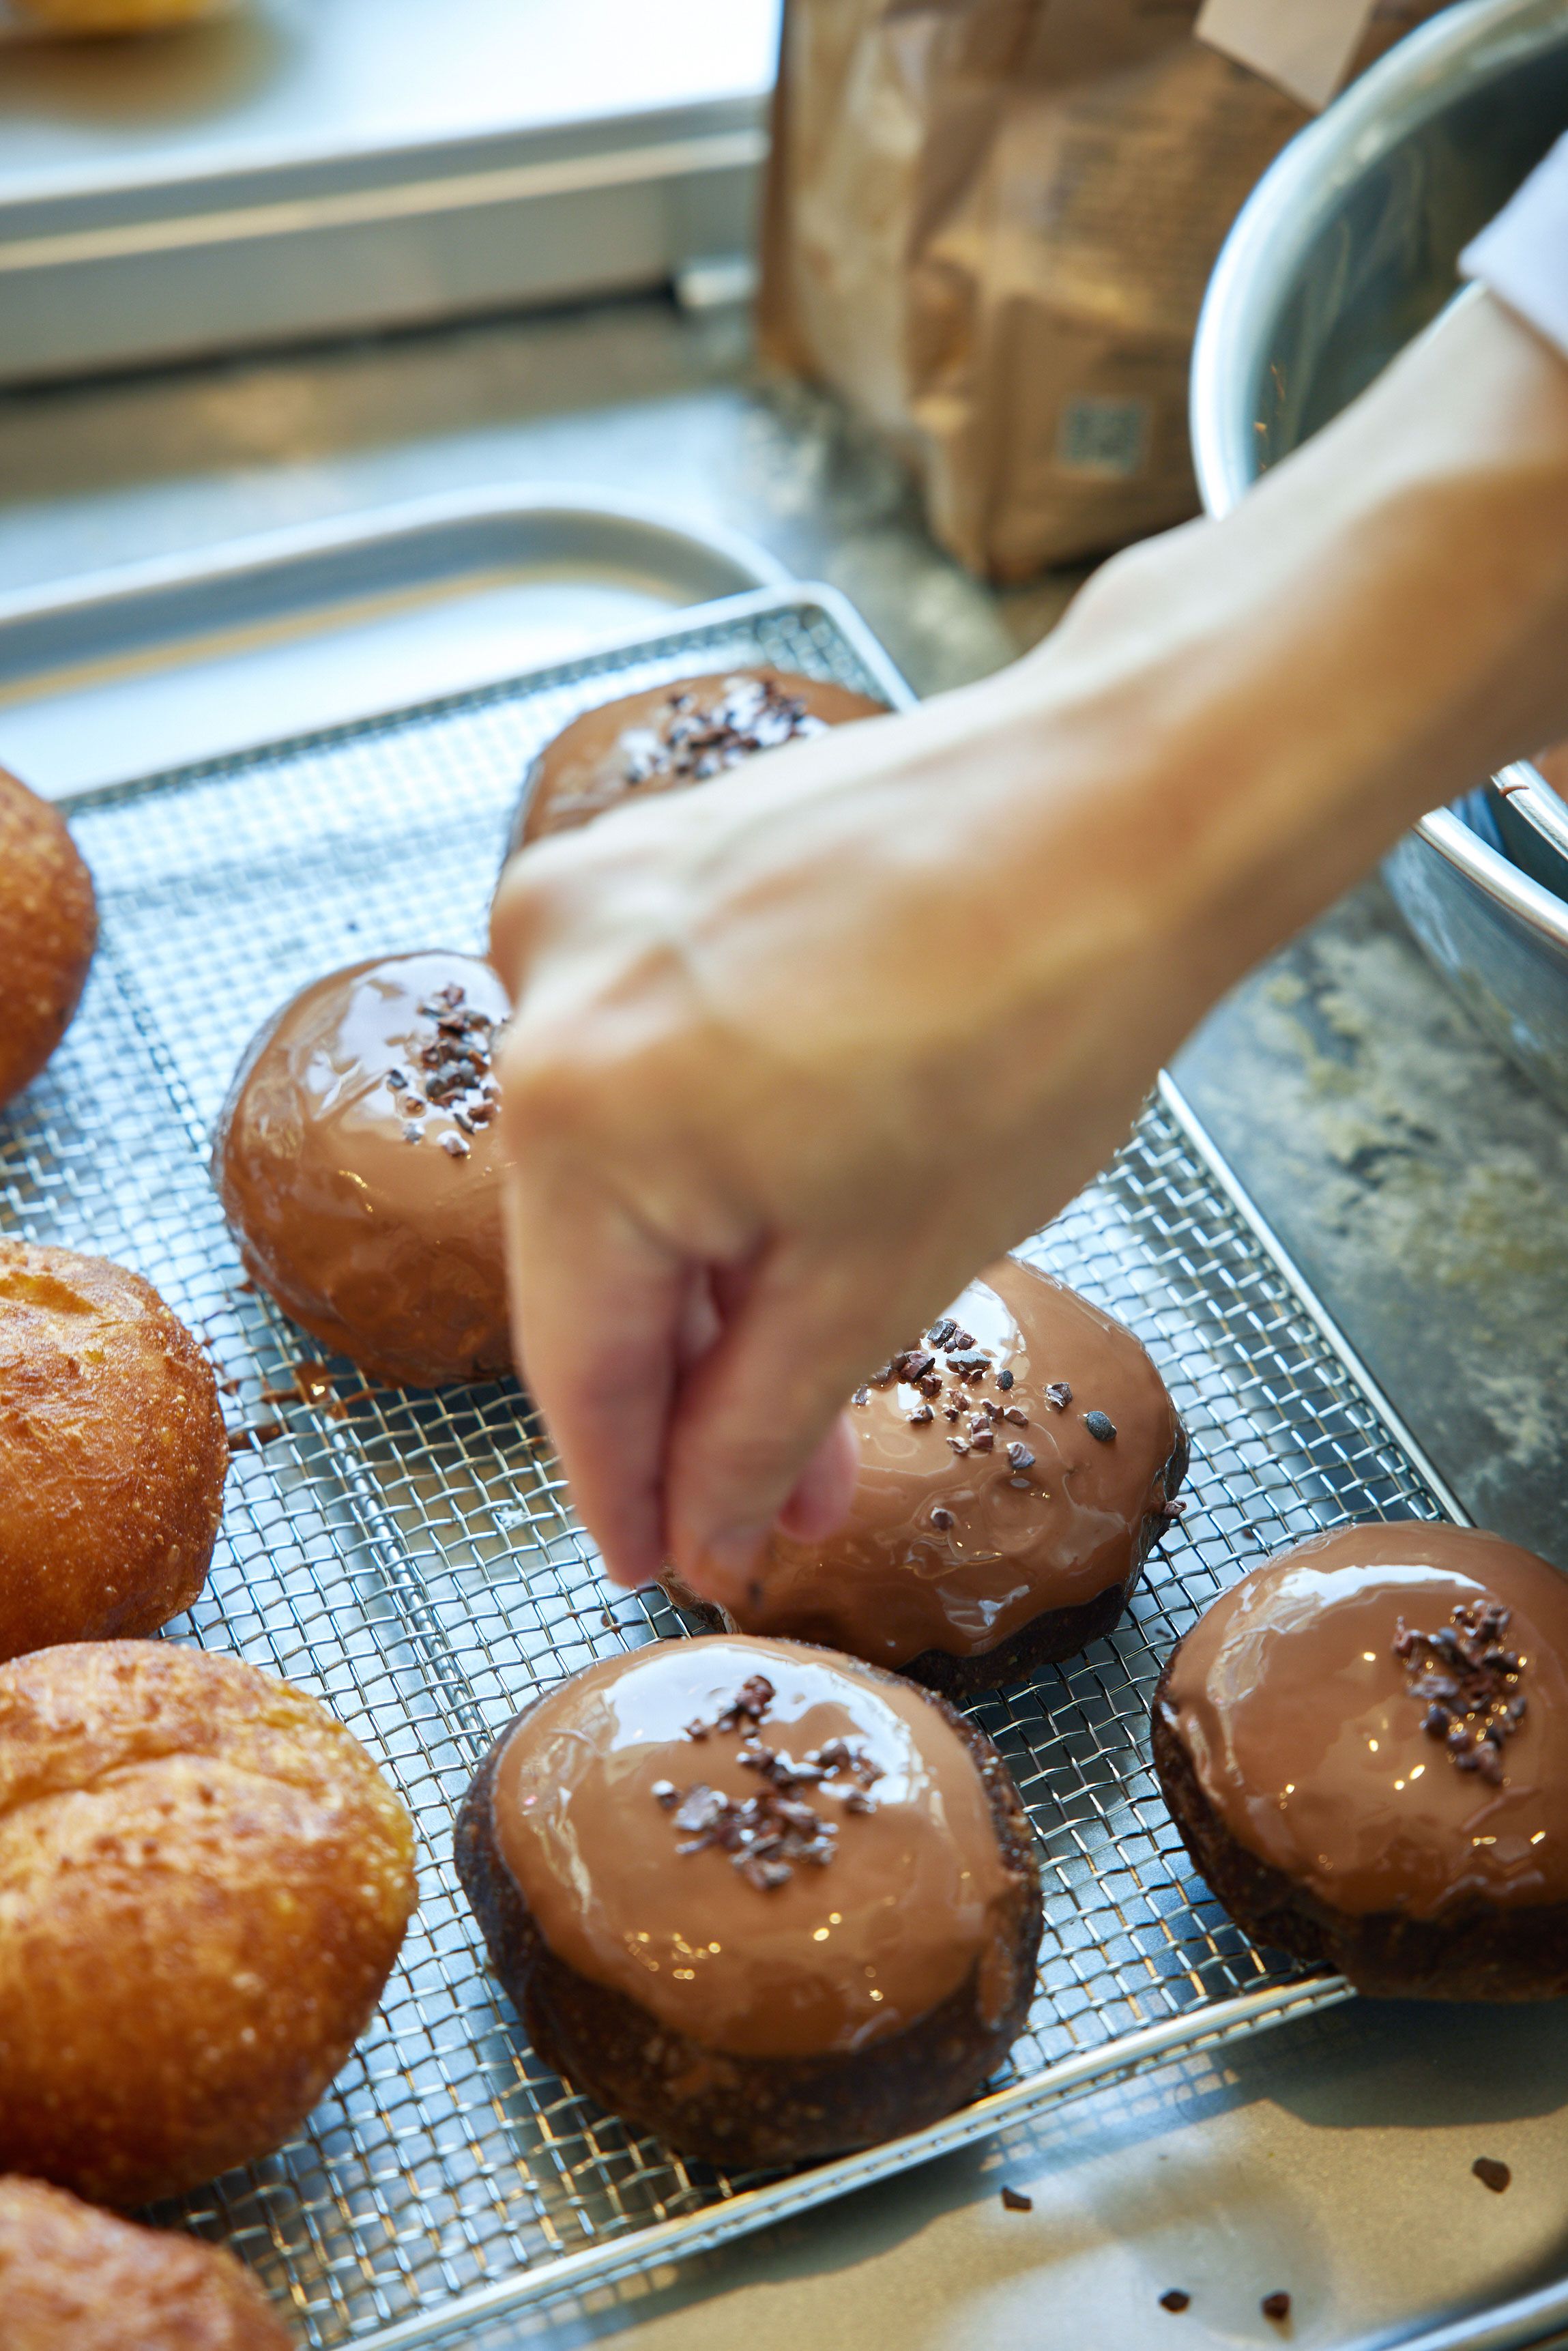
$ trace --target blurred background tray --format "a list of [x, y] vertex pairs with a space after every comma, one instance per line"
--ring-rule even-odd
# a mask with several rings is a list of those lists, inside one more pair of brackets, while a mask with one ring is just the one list
[[776, 35], [777, 0], [675, 0], [663, 9], [619, 0], [246, 0], [235, 13], [162, 38], [102, 43], [9, 42], [0, 47], [0, 381], [19, 381], [438, 319], [667, 282], [697, 266], [748, 252]]

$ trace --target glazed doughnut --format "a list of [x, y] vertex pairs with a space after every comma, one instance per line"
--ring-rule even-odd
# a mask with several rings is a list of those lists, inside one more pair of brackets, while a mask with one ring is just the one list
[[978, 1727], [901, 1677], [799, 1644], [722, 1637], [656, 1643], [593, 1665], [531, 1703], [496, 1743], [472, 1784], [456, 1827], [456, 1865], [500, 1980], [520, 2009], [537, 2053], [609, 2108], [688, 2152], [729, 2166], [789, 2163], [874, 2142], [926, 2125], [972, 2095], [1002, 2061], [1030, 2011], [1041, 1921], [1040, 1883], [1028, 1820], [998, 1752]]
[[1153, 1708], [1154, 1757], [1167, 1804], [1197, 1867], [1237, 1923], [1256, 1940], [1341, 1972], [1366, 1994], [1466, 2001], [1531, 2000], [1568, 1994], [1568, 1580], [1543, 1561], [1495, 1535], [1446, 1524], [1406, 1521], [1352, 1526], [1313, 1538], [1260, 1564], [1217, 1599], [1170, 1656]]
[[98, 2201], [128, 2208], [165, 2197], [276, 2148], [299, 2126], [362, 2032], [400, 1948], [415, 1899], [412, 1827], [404, 1809], [361, 1746], [315, 1700], [237, 1659], [160, 1642], [61, 1646], [0, 1666], [0, 2168], [43, 2177]]
[[193, 1336], [141, 1277], [100, 1258], [0, 1238], [0, 1660], [63, 1642], [147, 1635], [192, 1605], [204, 1585], [221, 1518], [228, 1448], [214, 1371]]
[[697, 1602], [675, 1577], [664, 1579], [675, 1599], [734, 1630], [828, 1644], [958, 1698], [1021, 1680], [1110, 1632], [1121, 1617], [1155, 1543], [1177, 1517], [1188, 1440], [1157, 1368], [1133, 1332], [1073, 1290], [1014, 1257], [990, 1267], [918, 1341], [881, 1367], [851, 1400], [861, 1464], [850, 1517], [838, 1534], [812, 1544], [772, 1535], [746, 1603], [722, 1612]]
[[759, 666], [687, 678], [619, 698], [579, 716], [540, 751], [527, 772], [509, 835], [508, 853], [546, 834], [581, 827], [616, 806], [711, 779], [768, 749], [821, 733], [828, 727], [885, 713], [885, 705], [839, 684]]
[[37, 1076], [60, 1041], [79, 1001], [97, 939], [97, 911], [91, 878], [58, 811], [0, 768], [0, 1001], [5, 1017], [0, 1027], [0, 1106]]
[[200, 2240], [132, 2225], [39, 2180], [0, 2177], [0, 2345], [4, 2351], [290, 2351], [290, 2335], [248, 2273], [230, 2253]]
[[432, 950], [356, 965], [308, 986], [265, 1024], [244, 1055], [220, 1116], [212, 1157], [214, 1181], [250, 1274], [322, 1345], [389, 1385], [434, 1386], [503, 1374], [512, 1364], [500, 1207], [502, 1159], [493, 1063], [497, 1032], [509, 1007], [491, 966], [469, 956]]

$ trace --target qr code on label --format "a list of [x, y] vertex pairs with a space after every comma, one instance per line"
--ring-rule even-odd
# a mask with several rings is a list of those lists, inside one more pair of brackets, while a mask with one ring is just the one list
[[1057, 438], [1057, 464], [1062, 471], [1117, 479], [1129, 478], [1144, 471], [1147, 456], [1150, 418], [1149, 403], [1144, 400], [1083, 396], [1067, 402], [1061, 414]]

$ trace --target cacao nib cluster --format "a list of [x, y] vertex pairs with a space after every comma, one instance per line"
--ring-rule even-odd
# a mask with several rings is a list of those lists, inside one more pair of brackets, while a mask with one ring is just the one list
[[685, 1857], [716, 1847], [728, 1853], [734, 1865], [757, 1890], [766, 1892], [789, 1883], [798, 1865], [826, 1866], [837, 1851], [838, 1824], [817, 1813], [800, 1792], [832, 1782], [851, 1783], [840, 1791], [845, 1813], [865, 1814], [876, 1810], [870, 1791], [883, 1772], [858, 1742], [836, 1738], [798, 1759], [763, 1740], [757, 1730], [776, 1692], [765, 1676], [749, 1677], [737, 1699], [712, 1722], [686, 1725], [686, 1736], [698, 1743], [726, 1730], [742, 1733], [737, 1761], [765, 1782], [757, 1795], [737, 1801], [701, 1781], [683, 1790], [664, 1780], [654, 1782], [651, 1793], [685, 1838], [675, 1850]]
[[1407, 1694], [1427, 1706], [1422, 1727], [1431, 1738], [1441, 1740], [1456, 1768], [1499, 1786], [1504, 1782], [1503, 1746], [1521, 1726], [1528, 1707], [1521, 1684], [1525, 1660], [1503, 1643], [1511, 1612], [1490, 1600], [1453, 1608], [1448, 1624], [1430, 1633], [1398, 1623], [1393, 1655], [1406, 1664]]
[[[1014, 1374], [953, 1319], [945, 1316], [925, 1334], [924, 1343], [890, 1358], [852, 1397], [853, 1406], [865, 1406], [872, 1388], [883, 1389], [895, 1384], [915, 1387], [923, 1400], [905, 1414], [912, 1426], [947, 1423], [954, 1430], [946, 1440], [956, 1455], [998, 1453], [1007, 1462], [1010, 1483], [1025, 1488], [1037, 1458], [1026, 1442], [1009, 1436], [1009, 1428], [1029, 1429], [1029, 1413], [1007, 1399], [1015, 1384]], [[1104, 1412], [1091, 1411], [1082, 1416], [1088, 1433], [1102, 1444], [1113, 1441], [1118, 1432]], [[1064, 1412], [1072, 1402], [1072, 1390], [1066, 1381], [1056, 1381], [1044, 1388], [1045, 1402], [1054, 1411]], [[933, 1513], [933, 1523], [951, 1525], [951, 1513]], [[993, 1376], [998, 1395], [980, 1392]]]
[[695, 694], [675, 694], [669, 704], [672, 716], [662, 730], [638, 730], [624, 768], [625, 782], [633, 787], [656, 778], [697, 781], [716, 777], [758, 752], [825, 731], [824, 723], [810, 714], [802, 699], [784, 693], [772, 679], [739, 676], [727, 681], [721, 699], [705, 710]]
[[404, 1139], [414, 1144], [424, 1138], [424, 1114], [433, 1108], [446, 1112], [461, 1133], [443, 1134], [442, 1146], [453, 1158], [469, 1156], [471, 1147], [465, 1138], [489, 1124], [499, 1113], [499, 1091], [493, 1075], [495, 1024], [488, 1016], [467, 1004], [464, 988], [450, 983], [417, 1007], [420, 1016], [434, 1023], [434, 1036], [417, 1050], [415, 1076], [397, 1066], [387, 1072], [386, 1084], [398, 1097], [405, 1122]]

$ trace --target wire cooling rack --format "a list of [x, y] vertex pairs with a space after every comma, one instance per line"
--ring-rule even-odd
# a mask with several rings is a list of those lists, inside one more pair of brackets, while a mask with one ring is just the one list
[[317, 2351], [350, 2344], [401, 2351], [515, 2304], [670, 2259], [981, 2134], [1000, 2119], [1165, 2053], [1343, 1996], [1247, 1944], [1191, 1876], [1145, 1761], [1148, 1700], [1164, 1655], [1207, 1602], [1263, 1551], [1354, 1516], [1440, 1516], [1448, 1502], [1166, 1092], [1117, 1162], [1028, 1252], [1134, 1326], [1154, 1351], [1193, 1436], [1189, 1509], [1113, 1638], [973, 1710], [1002, 1748], [1030, 1808], [1043, 1863], [1047, 1919], [1030, 2025], [988, 2098], [917, 2138], [774, 2181], [724, 2176], [624, 2129], [540, 2064], [490, 1976], [449, 1861], [453, 1813], [489, 1740], [537, 1687], [619, 1648], [684, 1629], [667, 1602], [604, 1586], [527, 1400], [507, 1382], [433, 1394], [376, 1390], [340, 1363], [330, 1397], [294, 1400], [291, 1366], [319, 1352], [246, 1285], [205, 1175], [207, 1136], [237, 1054], [262, 1015], [321, 971], [382, 951], [478, 945], [517, 781], [538, 744], [607, 692], [759, 658], [903, 696], [873, 644], [828, 594], [752, 597], [654, 641], [418, 709], [85, 797], [72, 817], [101, 894], [103, 938], [83, 1009], [46, 1077], [0, 1120], [0, 1224], [28, 1238], [102, 1252], [141, 1270], [211, 1345], [233, 1426], [258, 1433], [235, 1458], [209, 1588], [171, 1635], [240, 1654], [317, 1693], [357, 1732], [398, 1785], [418, 1824], [421, 1907], [376, 2020], [301, 2137], [267, 2161], [222, 2179], [161, 2215], [226, 2241], [253, 2265]]

